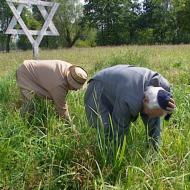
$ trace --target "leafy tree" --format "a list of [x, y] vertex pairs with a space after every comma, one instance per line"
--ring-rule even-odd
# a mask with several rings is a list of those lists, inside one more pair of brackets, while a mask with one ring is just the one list
[[[41, 22], [37, 20], [34, 16], [32, 11], [30, 9], [26, 8], [24, 8], [22, 12], [21, 16], [28, 29], [33, 30], [40, 30], [41, 26], [42, 26]], [[32, 47], [32, 46], [29, 41], [27, 37], [28, 36], [22, 35], [20, 35], [17, 43], [18, 48], [19, 48], [23, 50], [31, 49]], [[17, 24], [16, 28], [20, 28], [19, 24]]]
[[[37, 6], [32, 6], [32, 15], [35, 20], [39, 23], [39, 29], [41, 29], [45, 21], [40, 12]], [[54, 43], [55, 41], [50, 39], [54, 38], [52, 39], [56, 38], [54, 37], [44, 36], [42, 42], [41, 41], [40, 46], [46, 48], [50, 48], [52, 45], [53, 42], [53, 47], [55, 47], [54, 44], [56, 43]], [[46, 8], [49, 13], [50, 9], [49, 7], [49, 10], [46, 6]]]
[[140, 16], [142, 12], [141, 7], [141, 3], [140, 5], [139, 0], [132, 0], [134, 1], [129, 1], [130, 5], [129, 3], [130, 7], [129, 5], [130, 14], [125, 21], [124, 25], [125, 24], [128, 23], [129, 27], [128, 27], [129, 29], [130, 38], [129, 36], [130, 43], [136, 44], [137, 42], [138, 44], [138, 36], [139, 26], [139, 22]]
[[78, 39], [75, 45], [75, 46], [80, 47], [95, 47], [97, 45], [96, 42], [97, 34], [97, 30], [94, 28], [86, 27], [81, 36], [79, 40]]
[[0, 3], [0, 34], [1, 38], [0, 39], [0, 43], [2, 47], [5, 45], [6, 52], [9, 52], [10, 51], [10, 47], [11, 35], [5, 35], [6, 30], [10, 22], [13, 15], [12, 14], [12, 13], [5, 0], [1, 0]]
[[188, 0], [173, 0], [171, 1], [172, 5], [172, 14], [174, 15], [175, 21], [175, 43], [189, 43], [190, 41], [190, 26], [189, 22], [190, 18], [190, 1]]
[[96, 27], [99, 32], [98, 33], [98, 38], [97, 40], [98, 44], [103, 45], [116, 45], [125, 44], [130, 42], [134, 36], [135, 30], [136, 19], [138, 16], [138, 11], [139, 7], [138, 1], [122, 0], [86, 0], [85, 3], [86, 3], [84, 7], [85, 7], [84, 13], [91, 26]]
[[75, 43], [80, 37], [83, 33], [83, 31], [85, 27], [83, 20], [82, 4], [81, 4], [79, 0], [59, 0], [60, 6], [55, 18], [56, 27], [57, 27], [60, 34], [60, 35], [57, 39], [59, 40], [59, 44], [63, 47], [65, 46], [68, 47], [72, 47]]
[[170, 35], [171, 35], [171, 29], [173, 29], [173, 18], [171, 14], [170, 7], [171, 5], [169, 0], [144, 0], [143, 5], [143, 11], [139, 20], [140, 29], [146, 31], [144, 30], [152, 31], [152, 38], [148, 38], [152, 41], [149, 41], [149, 43], [153, 43], [153, 44], [157, 43], [161, 44], [162, 43], [167, 43], [171, 41], [172, 39]]

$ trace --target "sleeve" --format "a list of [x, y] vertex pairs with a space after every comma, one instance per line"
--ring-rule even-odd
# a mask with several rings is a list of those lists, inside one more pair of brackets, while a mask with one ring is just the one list
[[167, 79], [166, 79], [161, 75], [158, 73], [156, 73], [151, 79], [149, 84], [150, 86], [161, 87], [165, 89], [166, 91], [170, 92], [170, 85]]
[[155, 149], [157, 150], [159, 141], [160, 140], [161, 128], [161, 122], [160, 117], [153, 118], [149, 118], [146, 114], [142, 113], [141, 112], [141, 117], [145, 127], [147, 140], [149, 139], [150, 142], [154, 148]]
[[128, 132], [131, 120], [131, 115], [130, 110], [128, 105], [125, 101], [120, 99], [121, 100], [116, 101], [113, 109], [112, 116], [112, 120], [114, 128], [114, 140], [117, 140], [118, 137], [119, 142], [121, 142], [122, 143], [127, 132]]
[[68, 121], [70, 121], [70, 117], [68, 109], [68, 106], [66, 100], [66, 96], [68, 91], [62, 87], [60, 86], [58, 86], [56, 87], [52, 89], [51, 89], [50, 93], [55, 104], [56, 109], [60, 117], [62, 117]]

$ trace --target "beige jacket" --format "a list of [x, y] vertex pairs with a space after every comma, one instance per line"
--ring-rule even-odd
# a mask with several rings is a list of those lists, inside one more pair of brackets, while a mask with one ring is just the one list
[[[21, 90], [30, 92], [33, 91], [38, 95], [41, 96], [46, 97], [53, 100], [54, 102], [59, 115], [67, 119], [69, 119], [69, 115], [68, 108], [66, 100], [66, 96], [68, 92], [68, 86], [67, 82], [66, 77], [68, 70], [71, 65], [71, 64], [63, 61], [57, 60], [26, 60], [19, 68], [17, 71], [17, 81], [18, 85], [21, 89]], [[29, 96], [24, 98], [29, 99]]]

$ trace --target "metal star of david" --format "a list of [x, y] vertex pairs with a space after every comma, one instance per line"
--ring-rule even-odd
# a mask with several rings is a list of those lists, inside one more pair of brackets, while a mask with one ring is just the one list
[[[35, 54], [35, 51], [37, 51], [36, 54], [38, 54], [38, 48], [43, 38], [43, 36], [58, 36], [59, 34], [55, 26], [52, 21], [53, 18], [59, 6], [59, 3], [51, 2], [36, 0], [6, 0], [7, 3], [12, 11], [14, 15], [7, 29], [6, 34], [17, 34], [26, 35], [28, 38], [33, 47]], [[37, 6], [45, 21], [43, 26], [40, 31], [36, 30], [29, 30], [24, 22], [20, 16], [25, 6], [29, 6], [31, 5], [35, 5]], [[15, 29], [14, 28], [18, 21], [18, 23], [19, 23], [22, 29], [23, 30], [19, 30]], [[48, 13], [45, 7], [52, 7], [50, 12], [48, 15]], [[18, 4], [17, 9], [14, 4], [15, 3], [17, 3]], [[36, 40], [35, 38], [34, 40], [33, 36], [37, 36]], [[46, 31], [49, 27], [50, 31]]]

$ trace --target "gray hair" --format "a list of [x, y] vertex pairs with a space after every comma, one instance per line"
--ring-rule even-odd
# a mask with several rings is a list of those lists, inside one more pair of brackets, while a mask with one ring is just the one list
[[161, 90], [165, 90], [161, 87], [157, 87], [149, 86], [144, 93], [144, 95], [147, 100], [147, 106], [149, 109], [153, 109], [160, 108], [159, 103], [158, 105], [157, 95], [160, 89]]

